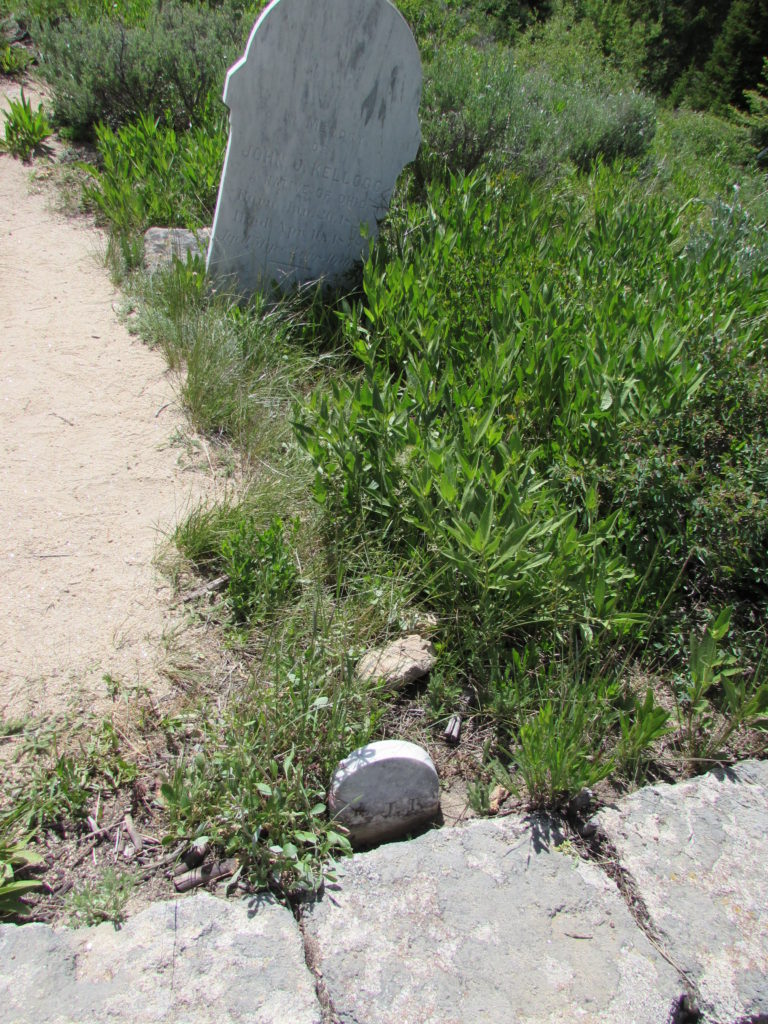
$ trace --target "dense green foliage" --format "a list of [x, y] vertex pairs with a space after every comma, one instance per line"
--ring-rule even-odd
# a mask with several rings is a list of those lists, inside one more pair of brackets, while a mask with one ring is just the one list
[[686, 230], [686, 209], [671, 207], [638, 172], [594, 171], [584, 191], [570, 186], [555, 197], [512, 178], [497, 187], [476, 177], [430, 188], [426, 210], [415, 205], [405, 211], [394, 235], [408, 240], [389, 255], [381, 247], [364, 268], [365, 302], [348, 310], [347, 341], [364, 368], [357, 379], [316, 395], [299, 417], [300, 437], [317, 467], [316, 491], [334, 515], [347, 514], [360, 528], [376, 530], [421, 563], [433, 600], [446, 611], [458, 602], [466, 616], [467, 648], [479, 657], [478, 629], [497, 653], [503, 638], [516, 647], [539, 625], [601, 627], [636, 603], [627, 585], [645, 576], [644, 604], [661, 601], [685, 562], [700, 595], [760, 594], [768, 583], [767, 546], [765, 316], [768, 299], [765, 245], [738, 214], [717, 207], [708, 226]]
[[[768, 700], [764, 657], [768, 584], [768, 202], [757, 150], [768, 143], [764, 3], [634, 0], [519, 3], [514, 0], [404, 0], [424, 58], [423, 147], [395, 191], [389, 214], [350, 294], [305, 293], [278, 301], [209, 294], [200, 259], [125, 280], [137, 305], [136, 329], [182, 374], [178, 391], [194, 428], [219, 444], [222, 457], [256, 480], [240, 494], [192, 511], [174, 533], [185, 570], [208, 576], [223, 595], [216, 611], [228, 641], [253, 657], [251, 679], [189, 711], [195, 729], [165, 724], [175, 756], [162, 789], [170, 839], [206, 835], [258, 881], [289, 891], [318, 884], [320, 863], [348, 846], [325, 813], [325, 786], [336, 759], [373, 735], [404, 735], [416, 719], [425, 735], [461, 705], [479, 724], [477, 805], [494, 780], [526, 792], [530, 805], [560, 806], [568, 795], [607, 776], [627, 781], [734, 757], [739, 742], [762, 753]], [[227, 133], [220, 96], [224, 68], [241, 46], [258, 5], [148, 0], [120, 4], [99, 20], [100, 3], [74, 0], [53, 19], [41, 0], [30, 0], [59, 125], [97, 142], [86, 196], [109, 224], [126, 272], [140, 264], [141, 233], [150, 223], [198, 227], [210, 222]], [[434, 637], [439, 663], [422, 690], [387, 696], [353, 677], [354, 659], [371, 644], [416, 628]], [[57, 758], [34, 802], [19, 802], [29, 827], [82, 812], [95, 770], [92, 760]], [[711, 109], [674, 111], [659, 96]]]
[[227, 137], [227, 130], [223, 110], [219, 107], [212, 112], [204, 126], [193, 127], [182, 133], [145, 115], [115, 131], [102, 123], [96, 128], [96, 135], [100, 158], [99, 168], [90, 168], [95, 180], [85, 191], [86, 200], [91, 201], [115, 230], [125, 233], [140, 231], [157, 224], [195, 228], [208, 225], [212, 222]]

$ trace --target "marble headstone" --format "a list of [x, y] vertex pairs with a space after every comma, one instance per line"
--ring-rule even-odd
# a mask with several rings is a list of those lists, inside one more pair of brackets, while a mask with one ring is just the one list
[[338, 765], [332, 779], [328, 802], [329, 812], [333, 819], [348, 829], [350, 841], [357, 846], [380, 842], [402, 836], [424, 825], [435, 817], [439, 809], [439, 781], [435, 767], [427, 752], [416, 744], [399, 740], [385, 740], [371, 743], [354, 751]]
[[363, 224], [369, 238], [376, 237], [377, 221], [385, 215], [398, 174], [416, 155], [420, 141], [418, 111], [421, 93], [421, 65], [417, 45], [405, 20], [388, 0], [273, 0], [255, 23], [243, 58], [228, 71], [223, 99], [230, 109], [230, 135], [208, 254], [208, 272], [215, 285], [246, 294], [276, 284], [282, 289], [323, 278], [330, 285], [342, 284], [353, 265], [367, 253], [368, 242], [360, 235]]

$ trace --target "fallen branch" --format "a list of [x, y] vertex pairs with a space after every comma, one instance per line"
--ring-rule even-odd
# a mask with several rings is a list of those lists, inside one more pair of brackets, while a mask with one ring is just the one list
[[191, 889], [205, 884], [213, 880], [233, 874], [238, 867], [236, 858], [220, 861], [216, 861], [188, 872], [175, 878], [174, 885], [177, 892], [185, 892]]
[[187, 594], [182, 597], [182, 603], [188, 603], [198, 598], [221, 589], [228, 581], [228, 575], [223, 575], [202, 586]]

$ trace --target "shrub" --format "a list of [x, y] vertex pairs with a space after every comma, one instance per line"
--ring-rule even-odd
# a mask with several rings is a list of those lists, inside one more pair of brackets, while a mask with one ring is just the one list
[[316, 393], [297, 416], [297, 432], [316, 469], [316, 493], [332, 516], [346, 518], [352, 529], [375, 532], [422, 572], [431, 600], [461, 623], [459, 640], [476, 677], [487, 678], [490, 664], [533, 635], [546, 647], [564, 622], [576, 625], [586, 639], [634, 628], [632, 581], [645, 576], [642, 600], [651, 609], [666, 599], [684, 564], [700, 595], [724, 588], [755, 596], [766, 583], [765, 441], [768, 434], [763, 326], [768, 276], [760, 228], [734, 211], [700, 229], [630, 169], [600, 167], [585, 186], [569, 181], [555, 195], [517, 180], [495, 186], [488, 178], [457, 179], [429, 189], [426, 207], [410, 206], [399, 222], [390, 250], [381, 245], [364, 269], [365, 305], [350, 306], [346, 319], [347, 342], [362, 366], [357, 378]]
[[144, 23], [129, 26], [119, 19], [94, 22], [74, 16], [52, 24], [38, 26], [37, 37], [42, 56], [41, 73], [52, 87], [54, 119], [75, 138], [91, 139], [100, 121], [114, 130], [141, 117], [163, 118], [178, 131], [201, 122], [209, 111], [208, 97], [221, 95], [226, 69], [241, 49], [247, 28], [238, 9], [226, 5], [216, 8], [180, 0], [156, 0]]
[[426, 69], [422, 116], [423, 144], [417, 162], [417, 172], [423, 181], [450, 173], [470, 173], [484, 163], [493, 172], [505, 167], [522, 173], [531, 179], [548, 176], [570, 162], [584, 170], [600, 158], [607, 160], [642, 155], [652, 140], [655, 129], [655, 107], [649, 98], [628, 87], [573, 74], [569, 80], [548, 66], [517, 67], [511, 50], [493, 46], [482, 51], [466, 44], [443, 49]]
[[511, 51], [497, 47], [482, 52], [466, 44], [441, 49], [426, 70], [422, 106], [423, 145], [419, 160], [422, 177], [431, 178], [444, 167], [454, 172], [471, 172], [491, 153], [502, 146], [513, 111], [514, 81], [514, 63]]

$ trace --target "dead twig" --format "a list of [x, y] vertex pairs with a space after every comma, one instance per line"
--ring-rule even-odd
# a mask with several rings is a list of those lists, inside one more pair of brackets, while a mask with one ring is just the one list
[[143, 839], [136, 829], [131, 815], [126, 812], [123, 822], [125, 829], [133, 844], [136, 855], [142, 852], [144, 845]]
[[165, 867], [176, 861], [186, 847], [186, 842], [182, 842], [168, 854], [156, 861], [151, 862], [143, 866], [141, 877], [146, 880], [155, 870]]
[[106, 826], [92, 830], [91, 834], [87, 838], [88, 847], [69, 865], [70, 870], [78, 866], [95, 850], [95, 848], [105, 835], [109, 833], [121, 823], [122, 819], [122, 815]]

